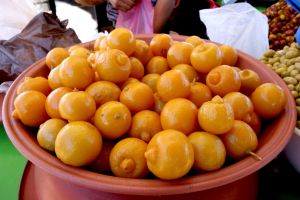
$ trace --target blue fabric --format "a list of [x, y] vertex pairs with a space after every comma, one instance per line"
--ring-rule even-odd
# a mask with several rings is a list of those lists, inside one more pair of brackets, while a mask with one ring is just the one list
[[300, 4], [299, 0], [285, 0], [293, 9], [297, 11], [297, 13], [300, 13]]
[[300, 46], [300, 27], [299, 27], [296, 33], [296, 41]]

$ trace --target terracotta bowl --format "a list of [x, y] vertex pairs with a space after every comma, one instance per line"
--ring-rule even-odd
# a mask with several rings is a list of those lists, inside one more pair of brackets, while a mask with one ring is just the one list
[[[283, 112], [276, 118], [266, 124], [263, 132], [259, 140], [259, 145], [256, 153], [263, 159], [260, 161], [251, 156], [213, 172], [190, 176], [171, 181], [164, 181], [157, 179], [129, 179], [94, 173], [81, 168], [72, 167], [64, 164], [53, 155], [42, 149], [38, 144], [36, 140], [36, 133], [26, 127], [17, 120], [15, 120], [10, 116], [14, 108], [13, 103], [16, 96], [16, 89], [26, 76], [46, 76], [49, 72], [44, 59], [38, 61], [21, 74], [14, 82], [10, 88], [4, 100], [3, 115], [3, 119], [4, 125], [10, 139], [18, 150], [30, 161], [41, 170], [46, 173], [46, 178], [41, 180], [41, 174], [36, 174], [36, 180], [40, 181], [40, 187], [44, 184], [43, 180], [47, 180], [57, 190], [63, 191], [63, 185], [65, 184], [64, 191], [69, 190], [71, 194], [67, 194], [68, 199], [79, 199], [85, 197], [85, 199], [157, 199], [198, 199], [202, 197], [201, 199], [256, 199], [257, 184], [257, 171], [267, 164], [279, 154], [284, 148], [293, 134], [296, 120], [296, 112], [294, 100], [284, 82], [274, 72], [259, 61], [248, 55], [239, 51], [238, 54], [239, 59], [237, 65], [242, 68], [248, 68], [256, 71], [264, 82], [272, 82], [278, 84], [285, 90], [288, 95], [288, 102]], [[153, 35], [139, 35], [138, 38], [149, 42]], [[182, 36], [174, 36], [174, 39], [181, 41], [186, 38]], [[83, 44], [88, 47], [92, 47], [92, 42]]]
[[5, 96], [4, 93], [0, 93], [0, 126], [2, 123], [2, 108], [4, 97]]

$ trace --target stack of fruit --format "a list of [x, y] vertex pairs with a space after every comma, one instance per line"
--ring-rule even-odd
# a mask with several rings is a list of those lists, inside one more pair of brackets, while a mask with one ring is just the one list
[[37, 140], [41, 147], [55, 154], [63, 163], [74, 166], [89, 166], [86, 168], [102, 173], [112, 173], [119, 177], [143, 178], [150, 172], [159, 178], [167, 180], [180, 178], [193, 169], [201, 172], [217, 170], [223, 166], [226, 159], [239, 160], [251, 154], [257, 159], [262, 159], [254, 153], [257, 147], [261, 124], [261, 119], [270, 119], [281, 113], [288, 99], [282, 88], [272, 83], [262, 83], [258, 74], [252, 70], [235, 68], [238, 57], [236, 50], [229, 46], [210, 43], [195, 36], [187, 37], [185, 42], [174, 41], [169, 35], [163, 34], [155, 35], [148, 45], [145, 41], [136, 39], [132, 32], [123, 28], [117, 28], [108, 35], [99, 37], [95, 42], [93, 51], [80, 46], [74, 46], [69, 49], [55, 48], [47, 54], [46, 63], [50, 70], [48, 77], [28, 77], [19, 86], [14, 104], [13, 117], [29, 127], [38, 127]]
[[300, 128], [300, 48], [299, 44], [298, 44], [294, 42], [290, 46], [286, 46], [281, 50], [275, 51], [270, 49], [266, 51], [264, 55], [260, 60], [273, 70], [280, 76], [281, 76], [287, 85], [295, 99], [297, 106], [297, 112], [298, 116], [297, 127]]
[[264, 11], [264, 14], [268, 17], [269, 31], [269, 37], [270, 49], [278, 50], [283, 48], [285, 45], [289, 45], [293, 42], [295, 38], [295, 34], [298, 29], [300, 25], [300, 14], [299, 14], [289, 5], [283, 0], [280, 0]]

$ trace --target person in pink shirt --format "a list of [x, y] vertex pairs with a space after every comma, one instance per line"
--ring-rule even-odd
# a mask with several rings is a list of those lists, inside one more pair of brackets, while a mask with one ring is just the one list
[[[214, 7], [212, 4], [213, 0], [151, 0], [154, 7], [154, 12], [153, 27], [155, 33], [160, 33], [162, 32], [167, 33], [171, 30], [183, 35], [197, 35], [204, 39], [208, 39], [206, 32], [206, 28], [204, 24], [200, 19], [199, 14], [199, 10], [202, 9]], [[142, 0], [93, 0], [99, 3], [103, 3], [106, 2], [107, 4], [106, 8], [108, 20], [112, 22], [114, 27], [118, 16], [118, 10], [126, 12], [132, 8], [137, 2]], [[81, 0], [75, 0], [77, 2]]]

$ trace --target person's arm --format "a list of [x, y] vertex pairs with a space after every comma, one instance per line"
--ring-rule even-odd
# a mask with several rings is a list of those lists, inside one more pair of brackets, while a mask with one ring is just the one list
[[85, 6], [94, 6], [98, 4], [100, 4], [106, 2], [106, 0], [73, 0], [77, 3]]
[[113, 8], [120, 10], [125, 12], [129, 10], [135, 5], [136, 1], [137, 0], [108, 0], [108, 2], [112, 4]]
[[132, 8], [137, 0], [73, 0], [77, 3], [86, 6], [92, 6], [106, 2], [109, 2], [112, 6], [114, 8], [118, 10], [124, 11], [125, 12]]
[[154, 23], [153, 21], [154, 31], [155, 33], [159, 33], [169, 18], [175, 7], [175, 4], [176, 0], [157, 0], [154, 11]]

